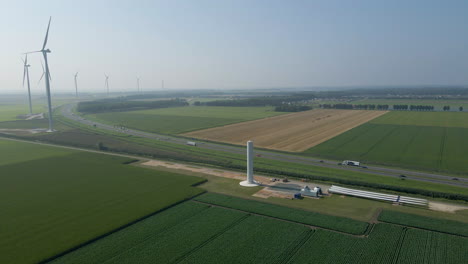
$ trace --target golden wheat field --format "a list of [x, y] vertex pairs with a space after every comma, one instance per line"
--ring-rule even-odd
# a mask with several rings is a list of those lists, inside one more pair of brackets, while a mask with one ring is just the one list
[[317, 109], [308, 111], [283, 115], [245, 122], [219, 127], [201, 130], [183, 134], [185, 136], [234, 144], [245, 144], [249, 139], [254, 141], [255, 146], [264, 148], [295, 152], [301, 152], [336, 136], [344, 132], [371, 120], [386, 113], [386, 111], [346, 110], [324, 109]]

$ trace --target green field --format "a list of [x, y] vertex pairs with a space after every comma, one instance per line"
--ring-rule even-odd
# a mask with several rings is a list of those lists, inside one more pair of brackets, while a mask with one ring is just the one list
[[143, 110], [139, 111], [117, 112], [94, 114], [87, 115], [86, 118], [102, 121], [109, 124], [116, 125], [120, 125], [131, 128], [152, 132], [167, 134], [177, 134], [197, 130], [257, 119], [284, 114], [281, 112], [275, 112], [272, 107], [226, 107], [193, 106], [189, 107], [178, 107], [159, 109]]
[[301, 224], [279, 220], [273, 218], [258, 216], [235, 210], [207, 206], [193, 202], [185, 202], [96, 241], [57, 259], [52, 263], [237, 263], [396, 263], [466, 263], [468, 259], [468, 239], [440, 233], [415, 229], [388, 224], [376, 224], [368, 236], [354, 236], [321, 229], [311, 229]]
[[348, 159], [386, 165], [393, 165], [412, 168], [465, 174], [468, 169], [468, 151], [468, 141], [464, 139], [468, 136], [468, 114], [453, 112], [400, 112], [394, 111], [386, 114], [367, 123], [353, 129], [308, 150], [304, 153], [316, 156], [335, 159]]
[[399, 212], [388, 210], [384, 210], [379, 216], [379, 220], [390, 223], [408, 226], [435, 231], [468, 237], [468, 224], [460, 222], [443, 219], [439, 219], [426, 217], [412, 214], [407, 214]]
[[[20, 115], [29, 114], [29, 106], [28, 101], [26, 93], [24, 96], [20, 96], [16, 95], [12, 96], [5, 96], [4, 100], [0, 99], [0, 122], [7, 121], [11, 121], [18, 120], [17, 116]], [[38, 113], [47, 112], [47, 102], [45, 97], [39, 97], [35, 96], [37, 97], [32, 97], [32, 101], [33, 113]], [[53, 106], [58, 106], [65, 103], [70, 102], [76, 100], [68, 98], [60, 97], [52, 99]]]
[[[29, 107], [27, 101], [27, 100], [22, 104], [0, 104], [0, 122], [5, 121], [9, 121], [18, 120], [17, 116], [20, 115], [29, 113]], [[46, 105], [44, 103], [36, 104], [33, 104], [33, 113], [38, 113], [47, 111]]]
[[277, 205], [239, 198], [212, 193], [207, 193], [195, 198], [195, 200], [206, 203], [226, 207], [263, 215], [291, 221], [320, 227], [324, 228], [352, 234], [364, 234], [368, 228], [368, 224], [366, 222], [362, 222], [347, 218], [339, 217], [294, 209]]
[[4, 140], [0, 140], [0, 206], [2, 213], [0, 220], [0, 263], [35, 263], [61, 253], [104, 234], [200, 193], [200, 189], [191, 186], [201, 182], [201, 178], [146, 169], [124, 164], [132, 160], [126, 158], [64, 149]]

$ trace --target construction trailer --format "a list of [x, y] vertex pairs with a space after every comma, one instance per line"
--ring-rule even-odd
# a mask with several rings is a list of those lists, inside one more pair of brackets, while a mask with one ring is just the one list
[[309, 188], [308, 186], [303, 186], [305, 187], [301, 189], [300, 194], [304, 196], [315, 197], [320, 197], [318, 196], [322, 194], [322, 191], [320, 187], [314, 187], [314, 189]]

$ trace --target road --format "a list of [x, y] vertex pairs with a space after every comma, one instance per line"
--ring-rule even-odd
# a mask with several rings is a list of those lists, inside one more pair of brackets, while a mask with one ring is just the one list
[[[399, 178], [404, 175], [406, 179], [435, 183], [468, 188], [468, 178], [458, 177], [454, 181], [454, 176], [450, 176], [424, 172], [412, 171], [396, 168], [390, 168], [375, 166], [367, 166], [367, 168], [355, 167], [351, 166], [337, 165], [336, 161], [322, 160], [314, 158], [261, 150], [256, 150], [255, 153], [263, 158], [268, 159], [316, 166], [372, 174], [382, 176], [394, 177]], [[155, 140], [164, 141], [172, 143], [185, 145], [188, 139], [146, 132], [127, 128], [123, 129], [113, 126], [86, 119], [73, 113], [74, 104], [66, 104], [61, 109], [61, 114], [65, 117], [79, 123], [101, 129], [140, 137]], [[214, 150], [238, 154], [245, 154], [245, 148], [225, 145], [208, 142], [197, 142], [197, 147]]]

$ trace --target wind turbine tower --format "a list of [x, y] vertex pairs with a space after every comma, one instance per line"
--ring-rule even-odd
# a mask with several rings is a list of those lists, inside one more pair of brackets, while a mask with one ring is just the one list
[[137, 79], [137, 90], [139, 93], [140, 89], [140, 77], [135, 78]]
[[254, 180], [253, 169], [253, 161], [254, 155], [253, 146], [253, 142], [249, 140], [247, 143], [247, 177], [245, 181], [240, 182], [240, 185], [246, 187], [253, 187], [261, 185], [256, 181]]
[[24, 60], [22, 58], [24, 65], [23, 83], [23, 87], [24, 87], [25, 77], [27, 81], [28, 91], [29, 109], [29, 114], [32, 115], [32, 105], [30, 87], [29, 70], [30, 65], [27, 62], [27, 53]]
[[76, 93], [76, 97], [78, 97], [78, 91], [77, 80], [78, 72], [76, 72], [76, 74], [74, 76], [75, 89]]
[[105, 85], [107, 89], [107, 95], [109, 95], [109, 81], [108, 80], [109, 78], [110, 77], [105, 74]]
[[32, 52], [28, 52], [28, 53], [32, 53], [41, 52], [43, 56], [45, 64], [45, 74], [46, 76], [45, 81], [47, 97], [49, 117], [49, 128], [47, 132], [53, 132], [53, 125], [52, 106], [51, 102], [50, 83], [50, 73], [48, 63], [47, 54], [51, 52], [50, 49], [46, 49], [48, 38], [49, 28], [50, 30], [51, 17], [50, 17], [45, 37], [43, 45], [41, 50]]

